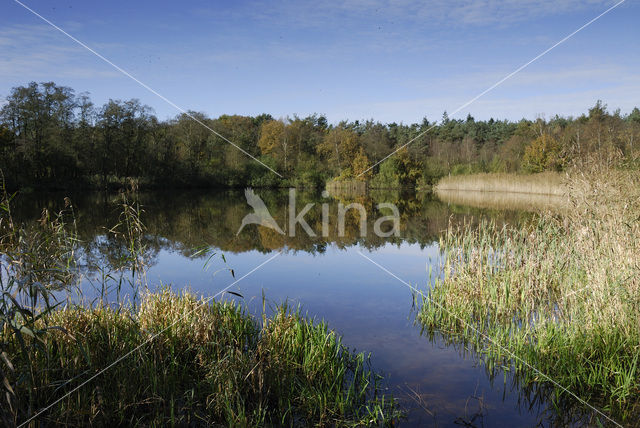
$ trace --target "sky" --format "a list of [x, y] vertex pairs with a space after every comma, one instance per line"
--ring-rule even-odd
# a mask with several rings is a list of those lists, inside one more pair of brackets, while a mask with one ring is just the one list
[[[84, 1], [19, 0], [27, 6], [144, 83], [182, 109], [200, 111], [212, 117], [227, 114], [255, 115], [267, 112], [276, 117], [322, 113], [331, 121], [372, 119], [387, 122], [420, 122], [424, 116], [433, 121], [455, 110], [615, 4], [601, 0], [411, 1], [407, 0], [301, 1], [187, 1], [183, 2], [133, 1], [88, 2]], [[451, 117], [464, 119], [469, 113], [477, 119], [510, 119], [581, 115], [600, 98], [612, 111], [619, 107], [624, 115], [640, 104], [640, 1], [628, 0]], [[154, 109], [160, 119], [172, 118], [180, 111], [34, 15], [14, 0], [0, 0], [0, 104], [13, 87], [46, 80], [71, 87], [78, 93], [87, 92], [98, 107], [110, 99], [137, 98]]]

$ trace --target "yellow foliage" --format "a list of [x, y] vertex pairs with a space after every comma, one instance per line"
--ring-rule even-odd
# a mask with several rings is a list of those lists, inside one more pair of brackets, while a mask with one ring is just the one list
[[523, 160], [523, 167], [526, 171], [534, 173], [549, 170], [559, 170], [562, 165], [561, 152], [561, 148], [560, 144], [556, 139], [549, 135], [544, 134], [531, 142], [525, 149]]
[[285, 132], [285, 125], [281, 121], [272, 120], [262, 124], [258, 145], [263, 155], [264, 154], [271, 154], [279, 148]]

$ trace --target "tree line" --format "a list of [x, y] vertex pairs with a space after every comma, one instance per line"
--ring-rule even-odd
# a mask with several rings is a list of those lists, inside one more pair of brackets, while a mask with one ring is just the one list
[[[277, 119], [268, 114], [256, 116], [224, 115], [212, 119], [203, 113], [190, 111], [165, 121], [158, 120], [152, 109], [136, 100], [110, 100], [102, 106], [95, 106], [86, 92], [77, 95], [73, 89], [50, 82], [32, 83], [11, 89], [0, 111], [0, 168], [9, 187], [64, 188], [75, 186], [106, 188], [134, 183], [139, 186], [213, 187], [278, 186], [320, 187], [328, 180], [367, 180], [371, 187], [392, 188], [431, 185], [444, 175], [483, 172], [523, 172], [560, 171], [574, 161], [594, 156], [607, 157], [614, 153], [631, 162], [637, 162], [640, 138], [640, 111], [637, 107], [624, 116], [619, 110], [611, 112], [600, 100], [582, 116], [515, 121], [501, 120], [450, 119], [445, 112], [439, 123], [423, 119], [421, 123], [382, 123], [373, 120], [329, 123], [325, 116], [316, 114], [302, 118], [297, 116]], [[203, 123], [282, 175], [278, 176], [193, 119]], [[385, 157], [414, 139], [411, 143], [390, 158]]]

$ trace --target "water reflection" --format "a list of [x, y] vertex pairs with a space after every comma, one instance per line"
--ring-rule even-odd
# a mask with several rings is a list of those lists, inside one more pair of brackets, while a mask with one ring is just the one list
[[[486, 355], [479, 352], [471, 345], [458, 335], [438, 330], [422, 329], [421, 334], [431, 342], [446, 349], [455, 350], [460, 357], [467, 361], [472, 361], [476, 367], [484, 372], [492, 389], [497, 392], [501, 391], [505, 400], [510, 396], [516, 397], [515, 404], [521, 414], [535, 415], [535, 422], [526, 426], [551, 426], [555, 427], [582, 426], [607, 426], [607, 421], [594, 412], [580, 405], [570, 395], [556, 395], [558, 389], [549, 383], [531, 383], [516, 374], [513, 366], [507, 366], [494, 360], [488, 359]], [[474, 427], [487, 426], [493, 426], [495, 421], [495, 408], [486, 402], [485, 396], [475, 390], [468, 398], [465, 404], [465, 413], [456, 418], [455, 423], [462, 426]]]
[[[237, 236], [243, 217], [251, 211], [241, 190], [229, 191], [141, 193], [134, 196], [144, 211], [142, 215], [146, 228], [147, 255], [152, 261], [161, 249], [177, 251], [187, 256], [195, 248], [206, 244], [229, 253], [256, 251], [267, 253], [274, 250], [301, 251], [313, 254], [325, 252], [328, 246], [347, 248], [357, 245], [371, 250], [390, 244], [416, 243], [424, 247], [436, 241], [439, 233], [447, 228], [448, 223], [475, 223], [481, 215], [489, 215], [497, 222], [518, 222], [529, 215], [513, 210], [496, 211], [489, 214], [481, 209], [443, 204], [428, 193], [403, 193], [396, 191], [372, 191], [369, 195], [353, 197], [344, 196], [323, 198], [319, 192], [298, 191], [297, 205], [314, 204], [316, 208], [306, 214], [305, 219], [318, 236], [313, 237], [298, 229], [293, 237], [262, 226], [249, 225]], [[72, 194], [77, 217], [78, 232], [83, 243], [92, 245], [87, 249], [102, 262], [114, 262], [120, 258], [121, 246], [114, 237], [106, 233], [108, 228], [118, 223], [121, 212], [118, 194]], [[33, 194], [20, 196], [14, 211], [17, 218], [35, 220], [43, 207], [53, 212], [62, 208], [64, 194]], [[373, 230], [374, 220], [385, 214], [375, 207], [380, 203], [393, 203], [398, 207], [400, 215], [400, 236], [382, 237], [376, 235]], [[261, 197], [279, 225], [288, 224], [288, 190], [267, 190], [255, 189], [256, 194]], [[360, 218], [357, 210], [349, 210], [346, 215], [344, 236], [338, 232], [338, 223], [334, 220], [340, 203], [346, 205], [353, 202], [360, 204], [366, 209], [368, 221], [363, 237], [360, 228]], [[327, 203], [331, 219], [328, 237], [321, 236], [322, 222], [320, 207]]]
[[[282, 255], [231, 288], [245, 298], [227, 297], [239, 300], [255, 313], [261, 311], [263, 292], [270, 303], [287, 301], [299, 305], [311, 317], [323, 318], [344, 337], [344, 342], [357, 349], [372, 352], [375, 368], [385, 373], [390, 389], [408, 411], [409, 417], [402, 426], [529, 426], [549, 424], [546, 401], [527, 400], [528, 394], [507, 372], [505, 382], [464, 351], [464, 346], [449, 341], [438, 332], [425, 337], [413, 321], [411, 294], [404, 285], [374, 267], [359, 255], [361, 251], [419, 289], [428, 288], [426, 268], [439, 257], [438, 236], [451, 223], [477, 223], [484, 215], [499, 223], [516, 223], [530, 219], [531, 215], [520, 211], [486, 210], [442, 203], [427, 194], [391, 192], [373, 192], [368, 195], [337, 195], [325, 197], [315, 192], [299, 192], [298, 207], [314, 202], [317, 208], [304, 217], [315, 231], [321, 230], [321, 204], [328, 204], [331, 212], [337, 212], [337, 203], [359, 202], [366, 208], [368, 219], [378, 219], [377, 204], [387, 202], [396, 204], [400, 214], [400, 236], [381, 237], [372, 232], [373, 221], [368, 221], [366, 236], [361, 236], [357, 211], [347, 216], [344, 236], [339, 236], [337, 224], [332, 223], [327, 237], [298, 233], [293, 237], [256, 225], [248, 225], [237, 235], [243, 217], [251, 212], [242, 190], [230, 191], [141, 193], [134, 197], [144, 211], [141, 215], [146, 227], [140, 246], [147, 268], [146, 279], [152, 287], [162, 283], [212, 296], [233, 281], [223, 268], [232, 266], [238, 279], [269, 258], [273, 251], [283, 251]], [[109, 229], [120, 222], [120, 211], [118, 195], [83, 194], [72, 195], [83, 258], [83, 269], [100, 285], [100, 275], [113, 274], [117, 282], [126, 283], [131, 250], [123, 234], [109, 233]], [[32, 195], [18, 197], [14, 217], [25, 221], [38, 219], [41, 207], [54, 211], [63, 207], [62, 195]], [[255, 189], [279, 225], [287, 224], [288, 191]], [[203, 244], [225, 254], [225, 262], [217, 258], [204, 270], [206, 256], [191, 257]]]
[[503, 210], [520, 210], [536, 212], [546, 211], [561, 212], [569, 209], [569, 202], [567, 197], [555, 195], [502, 192], [488, 192], [453, 190], [440, 190], [436, 190], [438, 199], [449, 204], [454, 204], [466, 206], [471, 206], [479, 208]]

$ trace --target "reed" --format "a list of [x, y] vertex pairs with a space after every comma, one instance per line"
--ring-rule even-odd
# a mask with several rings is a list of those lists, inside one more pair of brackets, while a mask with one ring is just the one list
[[[261, 325], [238, 305], [228, 302], [208, 303], [189, 293], [177, 294], [166, 288], [158, 292], [144, 294], [137, 310], [70, 306], [50, 314], [49, 321], [60, 327], [41, 338], [40, 349], [30, 360], [14, 359], [15, 372], [20, 372], [24, 365], [37, 366], [39, 375], [31, 406], [15, 409], [22, 419], [34, 410], [45, 406], [80, 382], [146, 341], [151, 335], [158, 334], [155, 339], [80, 390], [72, 393], [54, 406], [39, 420], [44, 423], [79, 425], [112, 423], [131, 425], [208, 425], [215, 424], [249, 426], [302, 424], [329, 426], [390, 424], [399, 414], [392, 399], [383, 394], [379, 377], [370, 369], [367, 355], [351, 353], [342, 343], [340, 337], [323, 323], [307, 320], [298, 311], [283, 305]], [[20, 383], [15, 383], [16, 395], [26, 393]]]
[[[11, 202], [15, 195], [8, 195], [4, 185], [4, 178], [0, 170], [0, 419], [6, 427], [14, 424], [15, 408], [18, 404], [31, 409], [35, 403], [36, 387], [40, 380], [39, 373], [40, 367], [32, 363], [16, 368], [18, 360], [33, 361], [39, 350], [40, 341], [55, 327], [46, 322], [50, 313], [60, 304], [56, 299], [56, 292], [68, 289], [77, 283], [78, 277], [75, 267], [75, 255], [77, 239], [73, 210], [69, 200], [65, 198], [65, 210], [53, 215], [44, 209], [37, 224], [26, 225], [17, 223], [12, 216]], [[15, 393], [19, 385], [23, 387], [22, 395]]]
[[[79, 280], [76, 264], [76, 235], [63, 212], [53, 218], [45, 212], [38, 226], [18, 225], [12, 220], [10, 198], [5, 192], [0, 204], [0, 369], [1, 393], [0, 418], [5, 426], [14, 426], [35, 415], [38, 410], [55, 402], [35, 423], [46, 425], [84, 425], [277, 426], [285, 425], [350, 426], [390, 425], [401, 416], [394, 399], [383, 390], [380, 376], [371, 369], [369, 355], [351, 352], [325, 323], [305, 318], [298, 309], [281, 304], [272, 316], [252, 317], [242, 305], [223, 301], [211, 302], [187, 292], [177, 294], [166, 287], [151, 293], [145, 277], [145, 230], [140, 207], [122, 198], [121, 215], [116, 225], [107, 231], [117, 240], [120, 249], [111, 269], [99, 272], [97, 288], [102, 294], [91, 303], [80, 297], [56, 304], [55, 297]], [[111, 368], [74, 392], [73, 389], [105, 367]], [[133, 293], [133, 299], [124, 298], [120, 293]], [[115, 293], [116, 301], [107, 298]]]
[[485, 209], [509, 210], [520, 211], [540, 212], [547, 211], [562, 212], [568, 209], [568, 197], [548, 194], [543, 194], [503, 192], [486, 192], [451, 190], [438, 189], [435, 193], [439, 200], [445, 203], [450, 204], [468, 206]]
[[330, 195], [338, 197], [342, 196], [355, 197], [367, 195], [367, 182], [362, 180], [354, 179], [334, 179], [326, 182], [326, 190]]
[[434, 192], [445, 191], [490, 192], [503, 192], [562, 196], [566, 194], [567, 189], [564, 184], [565, 178], [561, 173], [545, 172], [544, 173], [525, 175], [518, 174], [488, 173], [464, 175], [456, 175], [444, 177], [434, 186]]
[[418, 318], [427, 331], [443, 330], [453, 339], [464, 342], [484, 356], [488, 365], [494, 367], [504, 366], [513, 368], [526, 384], [536, 383], [550, 387], [557, 398], [568, 396], [558, 384], [629, 424], [638, 416], [640, 374], [638, 370], [640, 331], [640, 181], [638, 174], [593, 165], [589, 170], [574, 172], [568, 184], [571, 208], [564, 216], [543, 215], [533, 224], [517, 227], [499, 226], [486, 221], [478, 227], [450, 227], [440, 242], [442, 252], [441, 277], [434, 278], [432, 288], [424, 299]]

